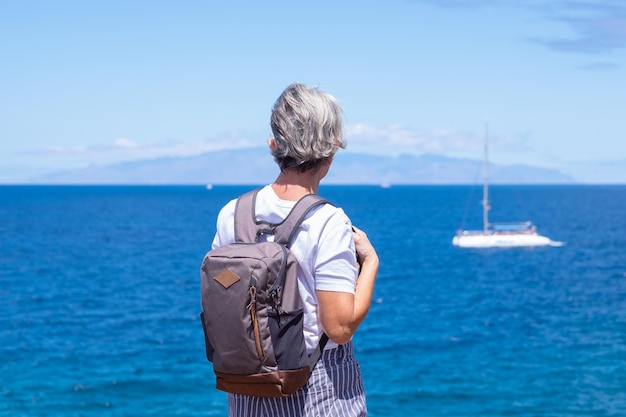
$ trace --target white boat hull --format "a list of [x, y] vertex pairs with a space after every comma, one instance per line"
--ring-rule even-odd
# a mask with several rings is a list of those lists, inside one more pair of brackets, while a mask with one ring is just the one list
[[453, 245], [460, 247], [469, 248], [510, 247], [548, 246], [554, 244], [549, 238], [536, 234], [519, 234], [514, 233], [508, 234], [503, 234], [491, 233], [487, 234], [481, 233], [463, 233], [454, 237], [452, 241]]

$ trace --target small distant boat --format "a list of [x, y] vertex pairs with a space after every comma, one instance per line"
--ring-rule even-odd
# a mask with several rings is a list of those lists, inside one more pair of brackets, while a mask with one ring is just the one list
[[482, 202], [483, 210], [483, 230], [458, 230], [452, 241], [453, 245], [464, 248], [520, 247], [541, 246], [559, 246], [563, 243], [551, 241], [548, 237], [539, 235], [534, 225], [530, 221], [510, 223], [490, 223], [488, 213], [491, 208], [488, 198], [489, 193], [488, 186], [488, 134], [486, 128], [485, 133], [484, 155], [483, 164], [483, 176], [484, 180], [483, 189], [483, 198]]

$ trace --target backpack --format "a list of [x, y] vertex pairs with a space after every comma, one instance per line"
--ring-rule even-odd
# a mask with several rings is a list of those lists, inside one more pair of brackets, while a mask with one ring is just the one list
[[[217, 389], [231, 393], [265, 397], [284, 397], [292, 394], [305, 384], [328, 339], [324, 333], [311, 358], [307, 356], [303, 330], [303, 304], [299, 294], [297, 272], [298, 262], [289, 248], [292, 240], [300, 224], [312, 209], [328, 202], [319, 196], [312, 194], [306, 195], [296, 203], [287, 217], [279, 224], [256, 221], [254, 208], [258, 189], [238, 197], [235, 210], [235, 243], [216, 248], [205, 255], [201, 269], [201, 292], [202, 304], [201, 321], [203, 326], [207, 359], [213, 363]], [[274, 235], [274, 241], [258, 241], [261, 235]]]

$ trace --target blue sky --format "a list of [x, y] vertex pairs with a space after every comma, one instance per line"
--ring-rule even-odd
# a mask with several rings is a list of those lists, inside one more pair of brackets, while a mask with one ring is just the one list
[[144, 158], [192, 155], [216, 149], [264, 145], [270, 134], [269, 117], [271, 106], [284, 87], [295, 81], [318, 86], [336, 96], [344, 107], [348, 152], [366, 152], [379, 154], [430, 153], [480, 159], [485, 123], [489, 124], [491, 161], [500, 164], [520, 163], [557, 168], [587, 182], [626, 182], [626, 4], [622, 1], [441, 0], [333, 1], [298, 2], [276, 1], [29, 1], [0, 1], [0, 182], [9, 182], [52, 171]]

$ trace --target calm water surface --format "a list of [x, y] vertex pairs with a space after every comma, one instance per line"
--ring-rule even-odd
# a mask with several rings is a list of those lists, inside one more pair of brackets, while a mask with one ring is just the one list
[[[450, 243], [457, 227], [481, 227], [480, 188], [456, 186], [358, 187], [322, 186], [320, 193], [345, 209], [355, 224], [365, 230], [379, 251], [382, 263], [371, 312], [354, 339], [364, 375], [370, 416], [626, 416], [626, 186], [492, 186], [493, 221], [533, 220], [543, 234], [567, 244], [562, 247], [472, 250], [455, 248]], [[0, 186], [0, 416], [225, 416], [225, 394], [215, 390], [211, 365], [204, 358], [202, 332], [199, 320], [199, 265], [213, 237], [215, 219], [220, 206], [251, 187], [76, 187]]]

